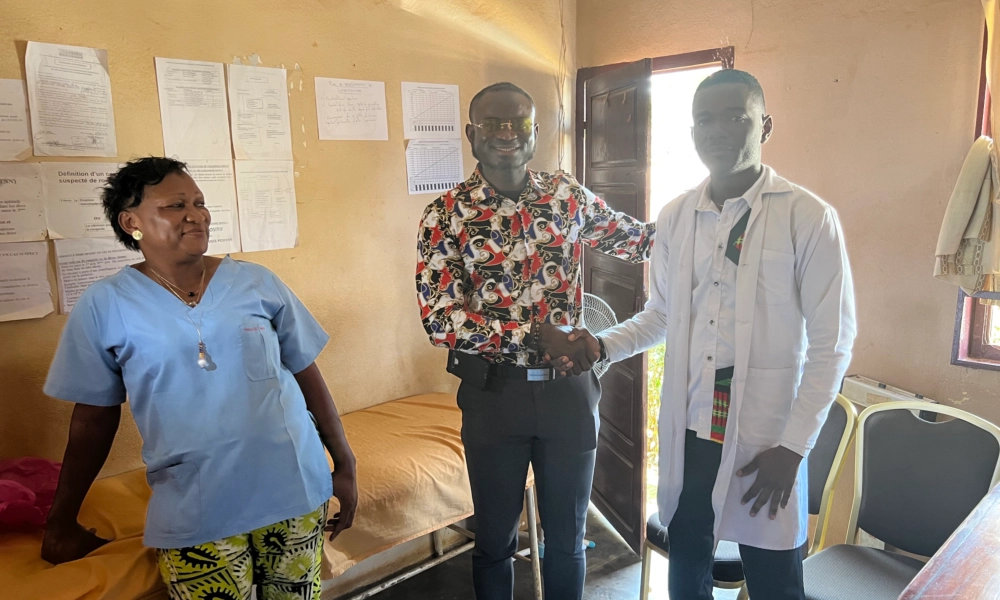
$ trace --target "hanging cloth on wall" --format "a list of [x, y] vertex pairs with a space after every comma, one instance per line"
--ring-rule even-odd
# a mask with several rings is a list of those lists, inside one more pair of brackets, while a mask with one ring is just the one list
[[934, 277], [959, 286], [968, 294], [984, 291], [994, 291], [1000, 288], [1000, 247], [999, 238], [1000, 215], [995, 214], [1000, 208], [997, 195], [1000, 190], [998, 183], [997, 164], [993, 141], [987, 137], [981, 137], [974, 144], [965, 161], [945, 213], [937, 244]]

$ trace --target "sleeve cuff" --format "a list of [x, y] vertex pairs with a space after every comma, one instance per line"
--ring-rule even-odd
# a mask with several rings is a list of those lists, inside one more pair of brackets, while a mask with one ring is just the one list
[[611, 363], [618, 362], [628, 357], [627, 353], [621, 345], [616, 343], [614, 336], [600, 336], [600, 340], [603, 342], [607, 360]]
[[287, 369], [294, 375], [299, 373], [304, 370], [316, 361], [329, 341], [330, 337], [324, 330], [320, 329], [321, 334], [317, 334], [313, 340], [311, 340], [310, 347], [303, 349], [297, 356], [286, 359], [282, 356], [282, 362]]
[[779, 441], [779, 445], [794, 452], [799, 455], [805, 459], [809, 449], [803, 445], [793, 441], [783, 438]]

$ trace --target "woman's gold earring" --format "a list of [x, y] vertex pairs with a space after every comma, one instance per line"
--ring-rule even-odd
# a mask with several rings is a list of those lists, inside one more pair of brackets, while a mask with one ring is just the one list
[[138, 241], [142, 240], [143, 236], [142, 232], [138, 230], [134, 230], [131, 234], [134, 240]]

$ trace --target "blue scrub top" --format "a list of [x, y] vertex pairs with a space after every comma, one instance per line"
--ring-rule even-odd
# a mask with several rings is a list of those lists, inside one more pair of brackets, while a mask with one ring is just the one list
[[[265, 267], [224, 258], [196, 307], [190, 309], [164, 288], [130, 266], [90, 286], [71, 310], [44, 388], [46, 395], [73, 402], [98, 406], [114, 406], [124, 401], [126, 391], [143, 441], [142, 453], [152, 494], [148, 507], [144, 543], [153, 548], [181, 548], [214, 541], [312, 512], [332, 496], [332, 480], [324, 448], [294, 375], [312, 364], [329, 339], [313, 316], [280, 279]], [[208, 369], [199, 368], [197, 324], [211, 361]]]

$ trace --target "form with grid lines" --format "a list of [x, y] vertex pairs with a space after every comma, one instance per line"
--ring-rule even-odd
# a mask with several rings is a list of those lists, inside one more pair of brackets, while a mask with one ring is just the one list
[[461, 116], [459, 105], [459, 86], [451, 85], [402, 82], [402, 90], [404, 133], [405, 139], [425, 139], [460, 138]]
[[446, 140], [411, 140], [406, 151], [406, 159], [408, 178], [408, 191], [410, 195], [445, 192], [455, 187], [465, 179], [463, 164], [461, 139], [450, 139]]

